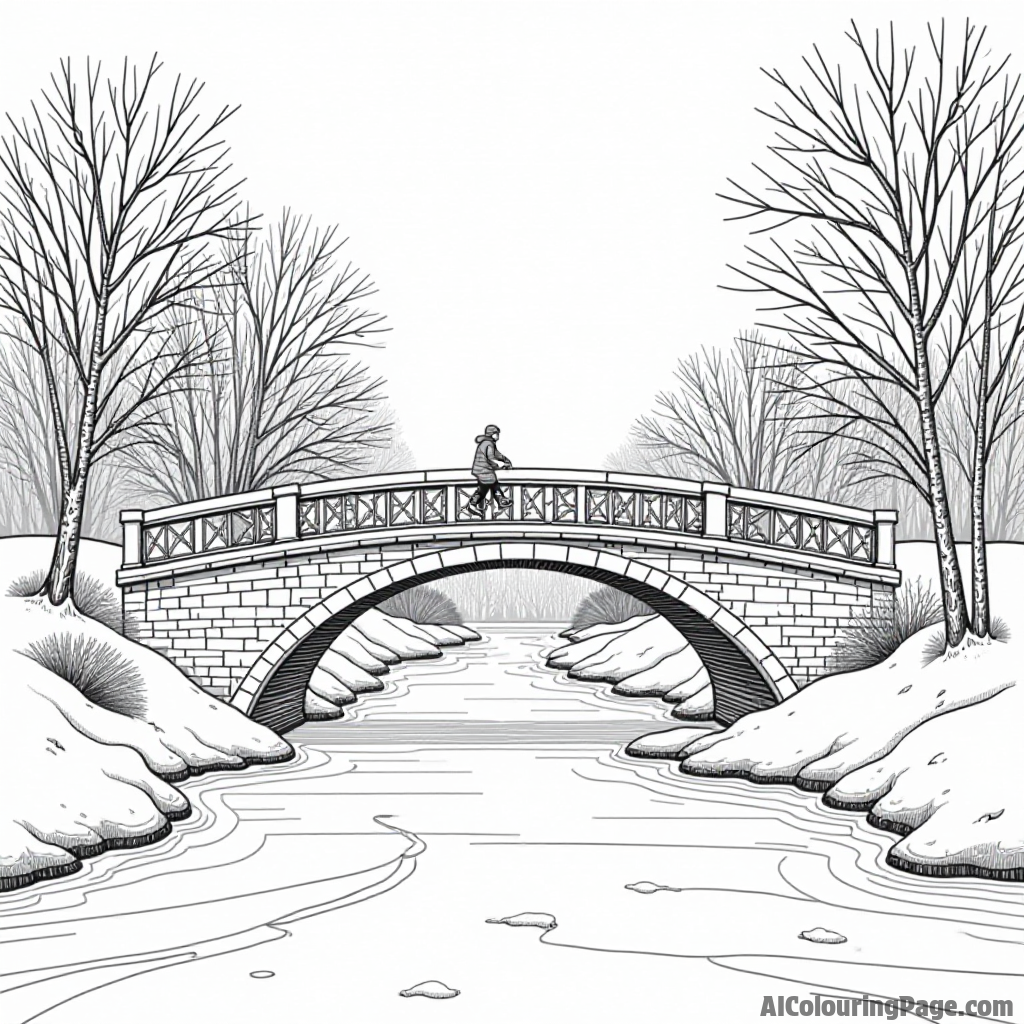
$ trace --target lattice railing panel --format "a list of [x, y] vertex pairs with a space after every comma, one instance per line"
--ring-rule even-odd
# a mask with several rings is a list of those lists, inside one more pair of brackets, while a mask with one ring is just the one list
[[556, 485], [551, 488], [552, 496], [552, 522], [576, 522], [578, 514], [577, 505], [577, 490], [576, 486], [562, 487]]
[[524, 522], [547, 522], [547, 506], [546, 489], [542, 486], [535, 486], [524, 485], [520, 487], [521, 499], [521, 517]]
[[[300, 538], [369, 531], [412, 529], [481, 522], [574, 525], [704, 537], [709, 515], [722, 517], [722, 505], [705, 505], [705, 494], [568, 483], [503, 481], [496, 496], [488, 498], [483, 515], [468, 506], [476, 491], [475, 483], [423, 484], [408, 483], [310, 496], [296, 488], [272, 503], [207, 512], [193, 518], [151, 524], [144, 521], [139, 538], [143, 563], [269, 543], [296, 535]], [[876, 533], [872, 524], [755, 502], [724, 500], [724, 532], [728, 540], [816, 554], [837, 559], [870, 562], [876, 557]], [[284, 531], [279, 537], [277, 515], [285, 516]]]
[[806, 513], [733, 502], [729, 502], [727, 509], [728, 535], [730, 540], [779, 547], [859, 561], [872, 561], [874, 552], [872, 526]]

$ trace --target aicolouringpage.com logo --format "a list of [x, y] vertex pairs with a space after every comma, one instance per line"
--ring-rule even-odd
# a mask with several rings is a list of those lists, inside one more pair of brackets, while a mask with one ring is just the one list
[[968, 1017], [1006, 1019], [1013, 1017], [1013, 1002], [1008, 999], [970, 999], [961, 1004], [951, 999], [920, 999], [909, 996], [887, 999], [867, 996], [855, 997], [834, 997], [817, 994], [810, 999], [797, 996], [763, 995], [760, 1017], [850, 1017], [881, 1018], [892, 1021], [907, 1017], [930, 1020], [940, 1020], [946, 1017]]

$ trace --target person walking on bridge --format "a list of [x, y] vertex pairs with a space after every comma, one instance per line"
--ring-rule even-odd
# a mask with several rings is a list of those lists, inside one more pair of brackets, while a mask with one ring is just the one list
[[485, 509], [484, 503], [488, 496], [493, 497], [498, 507], [502, 509], [510, 508], [512, 501], [502, 494], [495, 471], [503, 466], [508, 469], [512, 469], [512, 463], [495, 447], [500, 434], [499, 426], [491, 424], [486, 427], [484, 433], [476, 437], [477, 448], [474, 457], [471, 471], [478, 483], [477, 489], [465, 508], [474, 516], [483, 516]]

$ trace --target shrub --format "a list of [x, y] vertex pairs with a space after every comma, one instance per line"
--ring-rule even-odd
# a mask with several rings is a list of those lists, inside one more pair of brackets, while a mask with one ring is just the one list
[[871, 667], [890, 657], [903, 642], [916, 633], [943, 620], [943, 611], [941, 600], [933, 591], [930, 583], [926, 584], [919, 577], [914, 585], [906, 584], [894, 595], [893, 616], [884, 616], [873, 613], [864, 613], [858, 616], [836, 650], [836, 671], [847, 672]]
[[[126, 633], [123, 622], [120, 595], [91, 575], [77, 572], [75, 579], [74, 600], [76, 608], [84, 615], [99, 622], [118, 633]], [[21, 576], [12, 582], [7, 591], [7, 597], [31, 597], [40, 594], [44, 587], [47, 575], [46, 569], [39, 569]]]
[[473, 571], [439, 580], [436, 588], [454, 600], [468, 622], [509, 622], [513, 621], [563, 623], [569, 619], [578, 603], [599, 585], [588, 579], [547, 570], [519, 567]]
[[574, 611], [571, 623], [573, 628], [578, 629], [600, 623], [614, 623], [621, 622], [638, 615], [653, 614], [652, 608], [626, 592], [610, 587], [604, 586], [581, 600]]
[[384, 613], [406, 618], [418, 623], [442, 625], [463, 625], [463, 617], [454, 601], [434, 588], [426, 585], [422, 585], [405, 591], [382, 602], [378, 608]]
[[23, 653], [79, 690], [87, 700], [109, 711], [135, 718], [145, 718], [146, 702], [142, 686], [143, 680], [136, 667], [110, 645], [93, 637], [64, 632], [50, 635], [41, 640], [30, 643]]

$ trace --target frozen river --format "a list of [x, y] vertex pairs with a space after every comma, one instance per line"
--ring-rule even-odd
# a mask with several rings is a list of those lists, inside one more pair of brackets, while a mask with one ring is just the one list
[[[1024, 1017], [1024, 886], [964, 879], [934, 881], [902, 875], [884, 864], [891, 837], [790, 787], [682, 777], [670, 764], [629, 759], [621, 752], [630, 738], [674, 724], [660, 701], [616, 699], [605, 684], [577, 684], [543, 666], [555, 627], [482, 626], [486, 641], [392, 672], [387, 692], [363, 698], [345, 721], [308, 724], [291, 735], [299, 756], [288, 764], [192, 779], [184, 785], [195, 811], [162, 842], [135, 851], [112, 851], [87, 862], [79, 874], [0, 897], [0, 1021], [76, 1022], [124, 1019], [198, 1024], [283, 1019], [326, 1021], [607, 1021], [668, 1016], [707, 1022], [760, 1020], [764, 997], [850, 993], [937, 999], [1013, 999]], [[458, 999], [399, 999], [398, 992], [431, 978], [461, 991]], [[526, 912], [553, 914], [558, 928], [545, 932], [484, 922]], [[817, 926], [843, 934], [846, 943], [820, 946], [797, 936]], [[680, 890], [642, 894], [624, 887], [643, 880]]]

